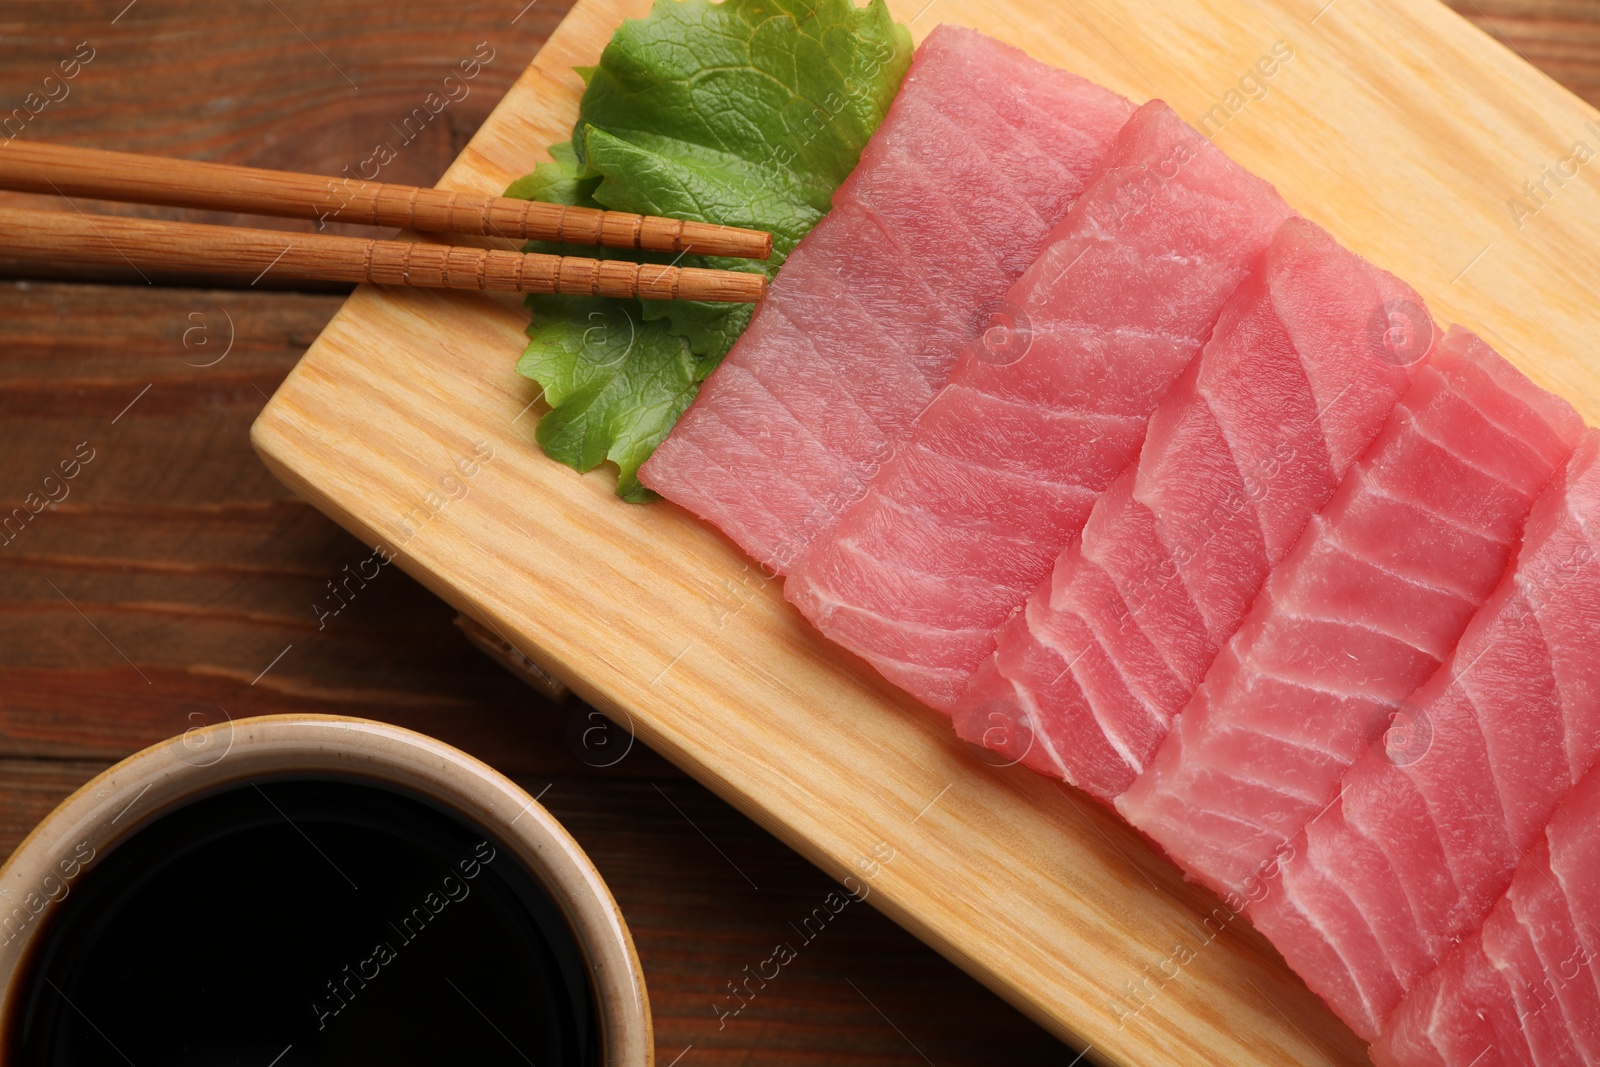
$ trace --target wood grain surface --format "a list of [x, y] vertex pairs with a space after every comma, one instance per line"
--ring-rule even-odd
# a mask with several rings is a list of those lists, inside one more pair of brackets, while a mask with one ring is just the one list
[[[267, 293], [11, 283], [0, 290], [0, 440], [5, 504], [17, 505], [79, 441], [96, 449], [60, 504], [40, 514], [0, 552], [0, 853], [7, 853], [60, 799], [114, 761], [194, 725], [249, 715], [307, 711], [369, 716], [421, 730], [493, 763], [542, 798], [596, 860], [630, 922], [647, 973], [663, 1066], [692, 1044], [681, 1064], [916, 1064], [982, 1064], [996, 1041], [1006, 1041], [1022, 1064], [1058, 1062], [1056, 1041], [869, 907], [852, 908], [746, 1011], [720, 1028], [712, 1005], [828, 894], [832, 881], [639, 743], [609, 767], [629, 741], [580, 703], [552, 705], [473, 649], [450, 622], [454, 613], [402, 573], [385, 573], [320, 630], [312, 606], [370, 552], [271, 478], [248, 449], [247, 430], [262, 405], [340, 303], [338, 297]], [[238, 328], [233, 351], [212, 367], [226, 336], [228, 316]], [[212, 332], [205, 346], [194, 329], [198, 312]], [[110, 423], [149, 384], [151, 389], [114, 423]]]
[[[650, 743], [839, 878], [869, 868], [881, 908], [1057, 1033], [1108, 1062], [1362, 1062], [1363, 1049], [1244, 922], [1182, 880], [1132, 832], [1083, 798], [1020, 768], [997, 768], [952, 737], [946, 724], [816, 635], [726, 540], [674, 507], [620, 507], [606, 471], [581, 477], [538, 456], [527, 442], [538, 395], [510, 371], [525, 317], [516, 305], [484, 296], [360, 289], [277, 392], [252, 433], [269, 467], [365, 541], [400, 549], [399, 565], [541, 663], [595, 705], [630, 718]], [[918, 36], [940, 20], [975, 26], [1138, 98], [1159, 96], [1347, 244], [1416, 284], [1440, 319], [1479, 328], [1538, 381], [1565, 394], [1593, 420], [1600, 415], [1593, 295], [1600, 287], [1600, 195], [1589, 180], [1530, 186], [1584, 134], [1600, 141], [1600, 115], [1433, 0], [1214, 0], [1182, 6], [1138, 2], [1043, 7], [1023, 0], [890, 0]], [[487, 192], [528, 169], [571, 123], [581, 85], [570, 67], [593, 62], [620, 19], [646, 10], [645, 0], [581, 0], [445, 177], [444, 186]], [[449, 503], [439, 493], [466, 462], [477, 481]]]
[[[650, 984], [662, 1065], [845, 1065], [988, 1064], [1001, 1046], [1009, 1063], [1066, 1063], [1073, 1053], [870, 907], [850, 908], [747, 1008], [720, 1028], [712, 1005], [832, 890], [833, 881], [640, 743], [609, 768], [627, 736], [597, 728], [586, 706], [548, 703], [472, 648], [451, 623], [455, 613], [401, 572], [386, 573], [321, 630], [311, 607], [369, 551], [266, 473], [248, 446], [249, 424], [342, 302], [339, 296], [258, 291], [249, 291], [21, 282], [0, 283], [0, 503], [8, 514], [83, 440], [97, 450], [57, 503], [0, 549], [0, 855], [7, 854], [49, 809], [100, 770], [137, 749], [221, 716], [313, 711], [370, 716], [428, 732], [491, 762], [537, 792], [593, 856], [628, 916]], [[388, 119], [403, 114], [481, 40], [500, 49], [471, 92], [382, 171], [387, 180], [433, 185], [567, 9], [562, 0], [541, 0], [511, 25], [524, 2], [274, 0], [362, 89], [354, 93], [267, 0], [225, 5], [179, 0], [141, 0], [112, 25], [128, 1], [20, 0], [0, 5], [0, 114], [21, 101], [78, 41], [93, 39], [99, 54], [24, 137], [334, 174], [367, 158]], [[225, 222], [215, 214], [103, 204], [104, 211]], [[5, 203], [69, 210], [58, 198], [0, 196]]]

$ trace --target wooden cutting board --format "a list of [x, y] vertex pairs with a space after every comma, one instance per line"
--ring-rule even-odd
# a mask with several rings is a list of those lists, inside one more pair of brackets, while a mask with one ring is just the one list
[[[946, 724], [816, 635], [732, 544], [673, 505], [627, 506], [613, 497], [611, 472], [581, 476], [544, 458], [532, 441], [539, 392], [513, 371], [527, 317], [515, 299], [364, 287], [337, 315], [262, 413], [253, 433], [256, 449], [279, 476], [361, 538], [397, 551], [397, 564], [539, 663], [850, 887], [1095, 1060], [1129, 1064], [1363, 1063], [1364, 1050], [1247, 925], [1192, 885], [1118, 819], [1077, 793], [955, 741]], [[1600, 422], [1600, 357], [1594, 308], [1600, 288], [1600, 160], [1577, 164], [1574, 142], [1600, 152], [1600, 115], [1433, 0], [1063, 0], [890, 0], [918, 38], [942, 20], [976, 27], [1141, 100], [1160, 95], [1236, 159], [1276, 183], [1291, 204], [1363, 254], [1415, 284], [1440, 320], [1474, 327], [1536, 379]], [[644, 14], [649, 0], [581, 0], [440, 184], [494, 193], [547, 157], [543, 146], [568, 136], [582, 86], [571, 67], [594, 62], [620, 19]], [[708, 1028], [725, 992], [706, 989]], [[730, 892], [748, 890], [730, 855]]]

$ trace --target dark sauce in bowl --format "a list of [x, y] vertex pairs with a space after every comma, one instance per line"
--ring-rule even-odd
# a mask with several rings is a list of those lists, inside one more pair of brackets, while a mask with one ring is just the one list
[[555, 903], [505, 846], [452, 812], [408, 793], [361, 780], [320, 777], [266, 780], [229, 787], [161, 815], [101, 856], [52, 907], [5, 1015], [4, 1061], [17, 1067], [186, 1067], [457, 1063], [589, 1067], [599, 1061], [595, 1006], [578, 945]]

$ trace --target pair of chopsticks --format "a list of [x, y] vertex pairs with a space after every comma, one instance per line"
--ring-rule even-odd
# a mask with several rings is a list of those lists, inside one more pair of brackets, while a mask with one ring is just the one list
[[[764, 296], [765, 278], [760, 274], [423, 243], [172, 222], [66, 212], [0, 209], [0, 253], [26, 259], [94, 265], [130, 265], [139, 270], [177, 269], [259, 277], [269, 274], [309, 280], [534, 293], [752, 303]], [[481, 195], [12, 140], [0, 146], [0, 189], [128, 202], [397, 227], [411, 230], [758, 259], [771, 255], [771, 234], [735, 227]]]

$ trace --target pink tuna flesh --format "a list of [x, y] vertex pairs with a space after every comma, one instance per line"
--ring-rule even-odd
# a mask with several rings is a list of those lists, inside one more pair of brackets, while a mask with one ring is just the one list
[[750, 325], [639, 475], [644, 484], [717, 526], [773, 573], [787, 572], [815, 538], [828, 533], [944, 383], [964, 344], [976, 335], [1086, 184], [1133, 107], [1122, 97], [974, 31], [941, 25], [919, 47], [901, 90], [851, 176], [834, 194], [833, 208], [791, 253]]
[[1437, 669], [1509, 566], [1530, 507], [1568, 459], [1584, 428], [1572, 406], [1539, 388], [1471, 333], [1453, 327], [1331, 502], [1310, 523], [1292, 553], [1275, 569], [1249, 616], [1222, 651], [1148, 767], [1116, 805], [1129, 821], [1160, 843], [1187, 872], [1225, 895], [1250, 896], [1278, 850], [1336, 794], [1343, 770], [1391, 725], [1404, 700]]

